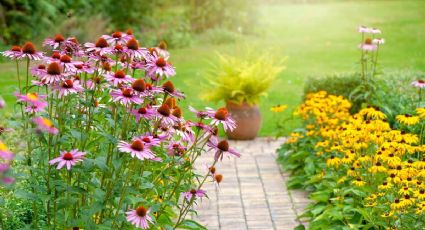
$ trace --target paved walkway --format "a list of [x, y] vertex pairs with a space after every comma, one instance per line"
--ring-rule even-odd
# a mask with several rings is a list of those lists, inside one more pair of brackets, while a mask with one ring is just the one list
[[[234, 141], [230, 142], [230, 146], [238, 150], [243, 156], [238, 159], [230, 158], [232, 159], [225, 158], [217, 168], [217, 172], [223, 174], [223, 179], [219, 188], [211, 183], [207, 184], [204, 189], [208, 191], [209, 199], [204, 199], [199, 203], [197, 208], [199, 215], [192, 217], [209, 229], [233, 230], [246, 229], [277, 229], [281, 230], [292, 229], [301, 223], [297, 220], [297, 214], [302, 213], [303, 208], [307, 205], [308, 201], [305, 193], [296, 191], [288, 191], [286, 188], [287, 174], [281, 172], [280, 168], [276, 162], [276, 154], [275, 150], [284, 142], [284, 139], [277, 139], [259, 138], [253, 141]], [[207, 163], [211, 163], [211, 154], [204, 154], [198, 163], [198, 168], [205, 170]]]

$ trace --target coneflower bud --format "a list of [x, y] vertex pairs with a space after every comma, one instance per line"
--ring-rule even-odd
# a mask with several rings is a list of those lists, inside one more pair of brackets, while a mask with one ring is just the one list
[[42, 64], [40, 64], [40, 66], [39, 64], [37, 68], [40, 69], [46, 69], [46, 66]]
[[109, 62], [103, 62], [102, 65], [102, 69], [106, 71], [111, 71], [112, 70], [111, 66]]
[[172, 115], [173, 115], [178, 118], [181, 118], [182, 116], [182, 111], [179, 107], [175, 107], [173, 110]]
[[175, 108], [177, 103], [176, 104], [176, 100], [174, 98], [170, 97], [168, 98], [167, 98], [164, 104], [168, 105], [169, 108]]
[[163, 40], [159, 42], [158, 47], [161, 49], [166, 50], [167, 49], [167, 45], [165, 41], [163, 41]]
[[172, 82], [170, 81], [168, 81], [164, 83], [163, 86], [164, 90], [168, 93], [173, 93], [175, 90], [175, 88]]
[[128, 28], [126, 32], [126, 34], [131, 35], [133, 35], [133, 30], [130, 28]]
[[138, 109], [138, 113], [141, 114], [146, 114], [147, 113], [147, 109], [143, 107], [142, 107]]
[[131, 98], [133, 96], [132, 91], [132, 89], [128, 88], [126, 88], [122, 90], [122, 92], [123, 96]]
[[134, 50], [138, 50], [139, 48], [139, 47], [138, 43], [136, 39], [133, 38], [129, 40], [128, 41], [126, 45], [129, 49]]
[[114, 77], [117, 78], [121, 78], [119, 79], [125, 78], [125, 72], [121, 70], [119, 70], [115, 72]]
[[65, 41], [64, 37], [62, 35], [58, 34], [56, 34], [54, 38], [54, 41], [58, 43]]
[[36, 50], [35, 46], [30, 42], [26, 42], [22, 48], [22, 52], [26, 54], [35, 54]]
[[69, 38], [68, 40], [73, 43], [75, 44], [79, 44], [79, 43], [76, 37], [71, 37], [73, 38]]
[[99, 105], [99, 103], [96, 99], [94, 102], [94, 107], [98, 107]]
[[132, 88], [137, 91], [140, 92], [141, 92], [145, 91], [146, 87], [145, 81], [142, 79], [139, 79], [135, 80], [132, 84]]
[[216, 170], [217, 169], [213, 166], [211, 167], [209, 167], [209, 171], [211, 174], [215, 174]]
[[47, 69], [47, 73], [50, 75], [60, 75], [61, 73], [61, 69], [60, 65], [56, 62], [52, 62], [51, 65], [50, 63]]
[[218, 120], [222, 120], [222, 121], [226, 120], [226, 119], [228, 115], [228, 110], [225, 108], [219, 108], [216, 112], [214, 116], [214, 118], [216, 118]]
[[370, 38], [366, 38], [365, 40], [365, 44], [369, 44], [368, 45], [372, 44], [372, 39]]
[[167, 117], [171, 114], [170, 107], [166, 104], [164, 104], [160, 106], [157, 110], [157, 112], [166, 117]]
[[221, 183], [223, 179], [223, 175], [221, 174], [216, 174], [214, 177], [216, 182], [219, 183]]
[[105, 48], [109, 46], [106, 40], [107, 39], [105, 39], [101, 37], [102, 38], [99, 38], [95, 44], [96, 47], [101, 48]]
[[152, 56], [155, 52], [155, 54], [158, 54], [155, 48], [153, 47], [152, 47], [148, 49], [149, 52]]
[[219, 135], [218, 134], [218, 128], [216, 127], [214, 127], [212, 131], [212, 134], [215, 136]]

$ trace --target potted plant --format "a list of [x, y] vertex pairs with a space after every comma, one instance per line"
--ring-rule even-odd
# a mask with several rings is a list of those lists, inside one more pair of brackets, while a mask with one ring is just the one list
[[256, 137], [261, 126], [262, 117], [258, 105], [261, 97], [267, 95], [267, 92], [275, 80], [278, 73], [284, 69], [283, 60], [278, 60], [272, 57], [268, 54], [259, 55], [258, 53], [251, 52], [240, 56], [234, 56], [219, 54], [217, 64], [213, 65], [206, 78], [206, 81], [208, 85], [202, 96], [206, 100], [217, 102], [223, 101], [226, 105], [227, 109], [232, 116], [236, 123], [237, 128], [235, 130], [226, 132], [230, 139], [243, 140], [248, 140]]

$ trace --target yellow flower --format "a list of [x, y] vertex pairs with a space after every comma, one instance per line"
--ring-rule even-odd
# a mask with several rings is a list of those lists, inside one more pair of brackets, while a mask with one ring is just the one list
[[338, 167], [341, 163], [341, 159], [334, 156], [331, 156], [326, 162], [327, 165], [329, 166], [333, 166]]
[[387, 218], [393, 216], [394, 213], [391, 211], [389, 212], [387, 212], [381, 215], [381, 217]]
[[424, 200], [425, 198], [425, 190], [423, 189], [419, 189], [421, 190], [415, 190], [414, 193], [414, 197], [419, 198], [417, 199]]
[[365, 181], [364, 181], [359, 177], [358, 177], [353, 181], [352, 182], [353, 185], [361, 187], [365, 185]]
[[403, 208], [404, 206], [400, 201], [400, 199], [394, 199], [396, 200], [392, 203], [391, 204], [390, 206], [392, 210], [399, 210]]
[[271, 109], [271, 111], [277, 113], [282, 112], [289, 106], [285, 105], [277, 105], [272, 107], [271, 107], [270, 111]]
[[4, 143], [0, 141], [0, 151], [8, 151], [8, 149], [6, 145]]
[[417, 124], [420, 121], [419, 116], [413, 116], [409, 114], [406, 114], [402, 115], [398, 115], [396, 116], [396, 120], [402, 124], [407, 125], [413, 125]]
[[379, 184], [378, 189], [381, 190], [386, 190], [392, 188], [393, 186], [392, 184], [386, 181], [385, 181], [380, 185]]
[[417, 107], [416, 112], [420, 118], [425, 118], [425, 108], [418, 108]]

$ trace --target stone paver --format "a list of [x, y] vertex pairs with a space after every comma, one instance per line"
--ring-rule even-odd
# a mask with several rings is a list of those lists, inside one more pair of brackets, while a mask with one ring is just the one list
[[[230, 141], [230, 146], [242, 154], [242, 157], [238, 159], [232, 158], [225, 158], [216, 168], [218, 173], [223, 174], [223, 180], [219, 186], [211, 183], [207, 184], [204, 188], [208, 192], [209, 199], [204, 199], [198, 203], [196, 209], [199, 215], [191, 217], [196, 220], [211, 230], [217, 229], [224, 230], [245, 230], [249, 229], [264, 230], [272, 229], [281, 230], [292, 229], [301, 223], [296, 217], [302, 213], [303, 208], [308, 204], [307, 194], [301, 191], [288, 191], [285, 184], [288, 178], [287, 174], [281, 172], [280, 168], [276, 162], [276, 150], [284, 141], [284, 139], [258, 138], [252, 141]], [[202, 171], [206, 170], [206, 165], [211, 163], [211, 154], [204, 154], [197, 163], [197, 168]]]

